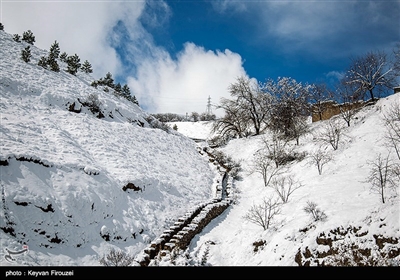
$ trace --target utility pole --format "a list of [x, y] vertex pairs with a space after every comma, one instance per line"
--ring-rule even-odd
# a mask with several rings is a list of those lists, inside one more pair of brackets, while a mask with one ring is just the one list
[[211, 108], [211, 98], [209, 95], [207, 105], [207, 112], [206, 112], [209, 117], [212, 113]]

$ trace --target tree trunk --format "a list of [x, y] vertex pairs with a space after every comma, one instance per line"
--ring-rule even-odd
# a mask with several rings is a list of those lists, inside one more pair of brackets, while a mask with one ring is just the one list
[[372, 89], [369, 89], [370, 94], [372, 102], [373, 101], [375, 100]]

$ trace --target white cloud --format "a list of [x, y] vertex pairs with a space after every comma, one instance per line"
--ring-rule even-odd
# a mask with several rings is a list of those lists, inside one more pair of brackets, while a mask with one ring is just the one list
[[[136, 95], [141, 106], [150, 112], [169, 112], [183, 114], [195, 111], [200, 113], [205, 112], [209, 95], [213, 104], [218, 104], [222, 96], [229, 97], [228, 87], [239, 75], [245, 75], [242, 58], [229, 50], [219, 51], [206, 50], [191, 43], [187, 43], [182, 51], [174, 58], [164, 49], [156, 45], [150, 32], [143, 27], [142, 22], [149, 28], [158, 28], [162, 25], [167, 23], [172, 13], [167, 4], [161, 1], [86, 1], [82, 2], [68, 1], [25, 1], [21, 2], [2, 2], [2, 21], [6, 32], [13, 34], [17, 33], [21, 35], [26, 30], [31, 29], [36, 38], [35, 45], [43, 49], [48, 49], [56, 39], [59, 43], [61, 52], [65, 51], [69, 54], [78, 54], [82, 62], [87, 59], [92, 64], [95, 78], [104, 77], [107, 72], [111, 72], [114, 78], [118, 76], [128, 76], [127, 81], [132, 93]], [[214, 114], [222, 114], [214, 109]]]
[[[210, 95], [212, 104], [218, 104], [221, 97], [230, 98], [228, 90], [229, 85], [235, 81], [238, 76], [247, 75], [242, 65], [243, 61], [239, 55], [228, 50], [222, 51], [215, 51], [207, 50], [192, 43], [186, 43], [183, 50], [178, 55], [174, 61], [168, 53], [160, 49], [156, 57], [145, 59], [138, 68], [136, 77], [131, 77], [128, 81], [129, 86], [144, 107], [148, 108], [150, 112], [155, 112], [185, 114], [195, 112], [202, 113], [206, 111], [208, 98]], [[223, 112], [214, 109], [214, 113], [219, 117]]]
[[344, 72], [332, 71], [331, 71], [326, 74], [327, 79], [328, 78], [333, 79], [340, 80], [344, 77], [345, 73]]
[[64, 51], [70, 54], [78, 54], [82, 61], [88, 59], [91, 63], [95, 71], [94, 76], [103, 76], [108, 72], [117, 74], [120, 67], [120, 63], [117, 52], [112, 48], [108, 39], [108, 35], [119, 20], [129, 23], [134, 27], [136, 22], [144, 9], [144, 1], [124, 2], [116, 2], [110, 1], [106, 2], [96, 1], [92, 2], [48, 1], [39, 2], [35, 1], [23, 1], [21, 2], [6, 2], [2, 3], [2, 22], [5, 27], [5, 31], [12, 34], [20, 34], [29, 29], [32, 31], [36, 39], [35, 45], [43, 49], [49, 49], [52, 43], [56, 40], [58, 41], [62, 52]]

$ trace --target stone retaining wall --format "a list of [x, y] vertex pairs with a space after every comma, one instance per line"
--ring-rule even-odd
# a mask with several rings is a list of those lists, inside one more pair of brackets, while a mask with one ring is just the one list
[[322, 120], [327, 120], [336, 115], [340, 114], [342, 110], [345, 111], [360, 109], [366, 105], [366, 103], [361, 100], [353, 103], [347, 103], [339, 104], [334, 101], [330, 101], [323, 103], [323, 107], [324, 109], [321, 113], [321, 115], [318, 111], [317, 108], [314, 104], [313, 106], [312, 111], [312, 122], [314, 122]]
[[217, 169], [221, 175], [215, 182], [213, 188], [215, 188], [215, 198], [207, 202], [201, 204], [185, 213], [184, 216], [180, 217], [170, 228], [166, 230], [146, 248], [143, 251], [142, 255], [136, 257], [136, 261], [142, 266], [148, 266], [153, 258], [154, 259], [158, 256], [163, 257], [176, 248], [181, 249], [187, 248], [194, 236], [202, 231], [210, 222], [224, 211], [232, 202], [231, 194], [233, 179], [229, 176], [229, 172], [224, 168], [218, 165]]

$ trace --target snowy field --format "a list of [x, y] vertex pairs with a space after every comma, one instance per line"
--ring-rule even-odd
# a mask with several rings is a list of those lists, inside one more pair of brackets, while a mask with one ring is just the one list
[[[46, 51], [32, 47], [33, 59], [27, 64], [20, 59], [20, 53], [27, 43], [15, 43], [10, 35], [0, 30], [1, 158], [1, 248], [1, 266], [98, 266], [100, 258], [112, 248], [120, 249], [131, 255], [135, 255], [187, 210], [200, 203], [212, 199], [212, 185], [216, 174], [208, 161], [195, 150], [198, 144], [188, 138], [209, 139], [211, 135], [211, 122], [177, 122], [178, 132], [150, 128], [146, 120], [149, 115], [133, 103], [90, 86], [93, 79], [89, 74], [78, 73], [76, 77], [64, 71], [56, 73], [38, 66], [37, 61]], [[232, 140], [219, 149], [241, 165], [240, 180], [234, 181], [235, 202], [193, 239], [186, 251], [172, 262], [165, 261], [155, 264], [161, 266], [203, 265], [208, 266], [298, 266], [296, 256], [309, 259], [311, 265], [350, 254], [349, 246], [355, 246], [378, 258], [380, 253], [396, 255], [388, 261], [376, 265], [399, 265], [400, 240], [399, 189], [387, 190], [385, 203], [373, 192], [367, 178], [371, 169], [370, 163], [381, 153], [385, 158], [389, 152], [384, 140], [385, 130], [383, 117], [393, 103], [400, 102], [400, 93], [379, 100], [375, 105], [364, 108], [357, 114], [350, 127], [344, 126], [344, 133], [337, 150], [325, 147], [333, 159], [323, 166], [322, 175], [308, 157], [287, 164], [284, 174], [292, 176], [301, 187], [293, 191], [267, 229], [243, 218], [251, 208], [262, 203], [263, 199], [277, 198], [275, 189], [265, 186], [261, 174], [253, 172], [254, 160], [262, 146], [264, 135]], [[313, 137], [324, 128], [325, 122], [310, 123], [311, 131], [302, 137], [298, 146], [290, 143], [296, 152], [310, 155], [320, 146]], [[101, 102], [105, 118], [99, 119], [83, 106], [80, 113], [69, 112], [68, 105], [85, 99], [91, 93], [96, 94]], [[327, 217], [317, 222], [304, 209], [308, 202], [314, 202]], [[21, 250], [25, 244], [30, 250], [13, 261], [7, 260], [4, 249]], [[389, 155], [392, 162], [399, 162], [393, 150]], [[137, 190], [123, 188], [129, 183], [135, 184]], [[329, 254], [336, 249], [337, 255]], [[382, 238], [390, 241], [381, 243]]]

